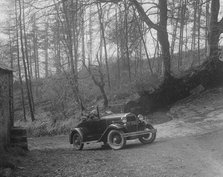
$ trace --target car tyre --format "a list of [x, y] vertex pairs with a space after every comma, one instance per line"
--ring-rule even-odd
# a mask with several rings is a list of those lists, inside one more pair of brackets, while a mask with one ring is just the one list
[[[139, 139], [140, 142], [144, 144], [149, 144], [153, 142], [154, 142], [154, 141], [156, 138], [156, 132], [154, 133], [149, 133], [149, 135], [140, 136]], [[155, 128], [151, 125], [147, 125], [146, 129], [144, 130], [153, 129]]]
[[73, 148], [76, 150], [82, 150], [84, 145], [82, 136], [77, 132], [75, 132], [72, 137], [73, 141]]
[[120, 130], [111, 130], [108, 134], [107, 138], [107, 142], [110, 147], [115, 150], [117, 150], [122, 149], [125, 145], [126, 144], [126, 140], [123, 135], [124, 132]]

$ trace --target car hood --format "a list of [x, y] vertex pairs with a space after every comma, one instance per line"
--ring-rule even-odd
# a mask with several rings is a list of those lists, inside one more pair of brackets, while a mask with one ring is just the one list
[[121, 117], [125, 117], [129, 115], [134, 115], [130, 113], [121, 113], [119, 114], [112, 114], [104, 116], [101, 117], [102, 120], [117, 119], [120, 119]]

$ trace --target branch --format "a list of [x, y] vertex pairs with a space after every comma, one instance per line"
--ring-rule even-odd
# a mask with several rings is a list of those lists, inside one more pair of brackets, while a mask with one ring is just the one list
[[130, 0], [133, 5], [134, 5], [143, 21], [148, 25], [148, 27], [152, 28], [158, 31], [159, 30], [159, 26], [151, 21], [151, 20], [146, 13], [143, 8], [139, 3], [137, 0]]
[[[142, 5], [141, 6], [137, 0], [128, 0], [134, 5], [143, 21], [148, 25], [148, 27], [152, 28], [158, 31], [159, 30], [159, 26], [151, 21], [151, 20], [146, 13], [143, 8]], [[101, 3], [117, 3], [122, 1], [120, 0], [96, 0], [96, 2]]]
[[102, 84], [98, 81], [97, 80], [93, 73], [92, 72], [89, 65], [88, 67], [83, 61], [82, 63], [84, 67], [85, 67], [92, 79], [95, 84], [96, 85], [100, 87], [101, 85]]

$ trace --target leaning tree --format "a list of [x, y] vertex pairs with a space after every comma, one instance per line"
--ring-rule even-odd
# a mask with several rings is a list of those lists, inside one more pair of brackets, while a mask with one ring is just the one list
[[[157, 37], [161, 48], [164, 65], [164, 80], [158, 89], [152, 92], [146, 90], [140, 93], [140, 98], [132, 103], [126, 105], [126, 111], [137, 111], [132, 109], [132, 105], [140, 109], [139, 111], [147, 110], [147, 112], [168, 104], [170, 104], [178, 100], [186, 97], [190, 95], [191, 90], [195, 88], [200, 85], [206, 88], [217, 85], [222, 83], [223, 79], [222, 75], [223, 73], [223, 65], [219, 58], [219, 40], [220, 36], [223, 31], [223, 18], [218, 22], [220, 5], [220, 0], [211, 0], [211, 16], [210, 20], [208, 38], [209, 50], [208, 57], [207, 61], [197, 68], [191, 71], [187, 74], [180, 78], [176, 78], [172, 75], [171, 70], [171, 64], [170, 45], [168, 37], [167, 27], [168, 15], [167, 16], [168, 8], [168, 2], [163, 0], [158, 0], [159, 16], [159, 23], [157, 24], [152, 21], [143, 7], [143, 5], [137, 0], [128, 0], [131, 4], [137, 11], [139, 16], [149, 28], [154, 29], [157, 33]], [[99, 0], [96, 2], [106, 3], [118, 3], [123, 0]]]

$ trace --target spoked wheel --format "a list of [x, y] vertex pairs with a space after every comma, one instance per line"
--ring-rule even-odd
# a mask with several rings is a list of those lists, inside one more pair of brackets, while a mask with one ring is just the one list
[[[139, 141], [144, 144], [149, 144], [153, 142], [154, 142], [154, 141], [156, 138], [156, 132], [152, 133], [151, 132], [147, 135], [146, 135], [139, 137]], [[147, 130], [154, 129], [152, 125], [148, 125], [150, 126], [147, 126], [145, 130]]]
[[111, 130], [108, 135], [107, 138], [107, 142], [109, 146], [113, 149], [118, 150], [124, 147], [126, 143], [126, 139], [123, 136], [123, 131], [117, 130]]
[[82, 150], [84, 145], [83, 142], [83, 140], [80, 134], [78, 133], [74, 133], [73, 138], [73, 146], [75, 150]]

